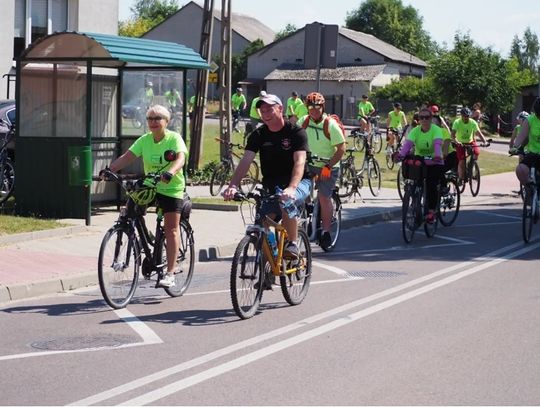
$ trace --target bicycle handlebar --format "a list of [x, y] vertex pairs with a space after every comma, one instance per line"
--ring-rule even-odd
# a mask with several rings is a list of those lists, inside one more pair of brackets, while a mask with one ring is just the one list
[[237, 144], [230, 142], [228, 142], [218, 137], [215, 137], [215, 140], [218, 141], [223, 144], [227, 144], [228, 146], [232, 148], [232, 147], [236, 147], [240, 149], [244, 149], [244, 146], [240, 145], [242, 144]]

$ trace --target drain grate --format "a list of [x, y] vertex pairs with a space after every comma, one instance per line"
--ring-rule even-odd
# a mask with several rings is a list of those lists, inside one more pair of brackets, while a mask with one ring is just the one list
[[123, 335], [96, 335], [94, 336], [62, 337], [53, 339], [33, 342], [30, 346], [37, 349], [44, 350], [75, 350], [96, 348], [109, 347], [115, 347], [136, 342], [141, 339], [135, 336]]
[[374, 278], [393, 278], [403, 276], [407, 273], [395, 272], [373, 271], [359, 271], [357, 272], [348, 272], [347, 275], [351, 277]]

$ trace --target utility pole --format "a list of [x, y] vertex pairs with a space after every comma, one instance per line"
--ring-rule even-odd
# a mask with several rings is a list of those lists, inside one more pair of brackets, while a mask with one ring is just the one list
[[[188, 166], [190, 170], [198, 169], [203, 150], [203, 143], [202, 143], [205, 109], [207, 100], [208, 82], [208, 70], [198, 70], [197, 74], [196, 93], [194, 112], [192, 131], [190, 143]], [[213, 27], [213, 18], [214, 0], [204, 0], [201, 36], [201, 40], [199, 52], [203, 59], [210, 64]]]
[[[229, 143], [231, 139], [232, 128], [231, 121], [231, 54], [232, 50], [231, 25], [231, 0], [222, 0], [221, 15], [221, 59], [219, 71], [220, 117], [220, 137]], [[222, 156], [226, 154], [226, 145], [222, 143], [220, 150]]]

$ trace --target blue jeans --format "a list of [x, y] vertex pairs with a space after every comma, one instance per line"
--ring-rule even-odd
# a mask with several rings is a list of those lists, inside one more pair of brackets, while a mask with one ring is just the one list
[[[301, 207], [304, 203], [310, 193], [312, 182], [310, 178], [306, 178], [301, 180], [296, 189], [295, 192], [296, 197], [295, 202], [296, 206]], [[276, 222], [281, 218], [281, 209], [278, 201], [267, 201], [262, 204], [260, 211], [261, 217], [263, 217], [266, 215], [273, 214], [277, 215]], [[273, 193], [275, 191], [269, 191]]]

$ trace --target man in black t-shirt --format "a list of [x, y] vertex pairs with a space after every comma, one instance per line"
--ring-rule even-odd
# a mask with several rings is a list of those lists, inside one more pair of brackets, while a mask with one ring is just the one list
[[[282, 102], [277, 96], [270, 94], [261, 97], [256, 105], [261, 113], [261, 118], [264, 124], [255, 130], [249, 135], [244, 155], [236, 169], [228, 187], [223, 194], [225, 200], [233, 199], [234, 195], [238, 190], [237, 186], [247, 172], [257, 152], [259, 154], [263, 178], [262, 182], [264, 187], [271, 193], [275, 193], [275, 188], [280, 187], [283, 191], [281, 198], [282, 202], [293, 198], [297, 204], [303, 202], [309, 194], [311, 183], [306, 166], [306, 154], [308, 150], [307, 137], [305, 130], [289, 123], [284, 120]], [[283, 220], [283, 224], [290, 240], [285, 249], [285, 255], [290, 258], [298, 257], [297, 238], [297, 219], [288, 217], [287, 213], [281, 208], [268, 208], [267, 213], [280, 214]]]

